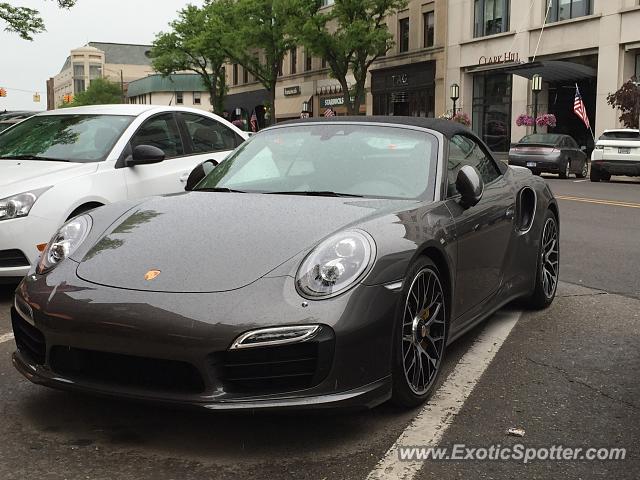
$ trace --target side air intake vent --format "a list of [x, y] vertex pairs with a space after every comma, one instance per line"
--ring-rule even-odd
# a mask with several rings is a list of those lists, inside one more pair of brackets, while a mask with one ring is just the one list
[[517, 227], [520, 232], [525, 233], [530, 230], [534, 220], [537, 200], [535, 191], [531, 187], [526, 187], [519, 191], [517, 202], [517, 214], [516, 218], [517, 222]]

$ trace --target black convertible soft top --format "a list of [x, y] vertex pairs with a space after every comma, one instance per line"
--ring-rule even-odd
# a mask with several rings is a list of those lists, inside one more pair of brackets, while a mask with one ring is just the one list
[[456, 122], [442, 119], [419, 117], [397, 116], [335, 116], [333, 117], [318, 117], [302, 119], [289, 120], [276, 124], [276, 126], [306, 123], [329, 122], [358, 122], [383, 123], [413, 126], [430, 129], [440, 132], [446, 137], [450, 139], [455, 135], [460, 134], [471, 136], [480, 141], [476, 134], [471, 129]]

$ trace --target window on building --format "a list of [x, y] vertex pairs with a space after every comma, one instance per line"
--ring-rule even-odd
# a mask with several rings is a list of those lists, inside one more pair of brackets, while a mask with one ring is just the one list
[[324, 7], [326, 7], [334, 4], [335, 2], [335, 0], [321, 0], [321, 5]]
[[242, 82], [245, 84], [249, 83], [249, 73], [247, 69], [243, 67], [242, 72]]
[[214, 120], [200, 115], [182, 113], [181, 117], [187, 129], [191, 143], [193, 153], [206, 153], [233, 149], [242, 142], [241, 138], [229, 128]]
[[640, 54], [637, 54], [636, 56], [635, 69], [635, 73], [636, 81], [640, 82]]
[[85, 91], [85, 71], [84, 64], [80, 63], [74, 63], [73, 66], [73, 71], [74, 93], [76, 94]]
[[312, 70], [312, 56], [305, 48], [305, 71], [309, 71]]
[[89, 74], [90, 80], [91, 80], [102, 77], [102, 66], [100, 65], [94, 64], [90, 64], [89, 67]]
[[473, 84], [473, 102], [472, 121], [473, 129], [494, 152], [507, 152], [510, 146], [511, 130], [512, 74], [475, 74]]
[[409, 49], [409, 18], [404, 18], [399, 20], [399, 30], [398, 28], [399, 34], [398, 36], [399, 40], [399, 52], [407, 52]]
[[193, 92], [193, 104], [196, 105], [201, 105], [201, 92]]
[[424, 47], [433, 47], [435, 42], [435, 11], [431, 11], [423, 14], [424, 36]]
[[283, 74], [283, 61], [284, 60], [280, 61], [278, 68], [278, 76], [282, 76]]
[[232, 85], [237, 85], [238, 83], [238, 64], [233, 64], [232, 71]]
[[321, 68], [325, 69], [326, 67], [327, 69], [327, 62], [325, 58], [322, 58], [321, 61]]
[[183, 92], [179, 91], [181, 92], [176, 92], [176, 103], [177, 105], [181, 105], [184, 104], [184, 92]]
[[576, 18], [592, 14], [593, 0], [548, 0], [550, 5], [549, 18], [549, 22], [554, 22]]
[[163, 114], [151, 118], [145, 122], [131, 139], [131, 147], [134, 148], [139, 145], [150, 145], [161, 149], [165, 154], [167, 158], [177, 157], [184, 154], [184, 150], [176, 121], [173, 114]]
[[508, 31], [509, 27], [509, 0], [475, 0], [475, 10], [474, 37], [480, 37]]
[[290, 50], [290, 74], [296, 74], [297, 72], [297, 48], [295, 47]]

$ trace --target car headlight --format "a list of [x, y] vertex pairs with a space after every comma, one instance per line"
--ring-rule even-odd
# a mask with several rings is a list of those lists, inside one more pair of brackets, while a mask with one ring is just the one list
[[335, 296], [345, 291], [355, 284], [367, 271], [375, 258], [375, 244], [373, 240], [366, 232], [358, 230], [349, 230], [334, 235], [322, 242], [308, 254], [301, 264], [296, 275], [296, 284], [300, 293], [304, 296], [310, 298], [317, 298]]
[[37, 273], [41, 274], [49, 271], [65, 259], [74, 253], [86, 238], [92, 227], [92, 220], [90, 216], [85, 214], [72, 219], [63, 225], [52, 238], [43, 252], [37, 267]]
[[27, 216], [38, 198], [43, 193], [51, 187], [47, 187], [40, 189], [26, 192], [8, 197], [0, 200], [0, 221], [23, 217]]

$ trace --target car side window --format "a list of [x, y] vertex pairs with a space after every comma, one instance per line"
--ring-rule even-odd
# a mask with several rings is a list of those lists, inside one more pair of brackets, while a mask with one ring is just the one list
[[475, 167], [480, 174], [485, 184], [491, 183], [499, 177], [501, 173], [494, 161], [484, 150], [480, 145], [471, 138], [460, 135], [456, 135], [451, 138], [449, 145], [448, 172], [448, 196], [454, 196], [458, 194], [455, 184], [457, 178], [458, 172], [462, 166], [467, 165]]
[[159, 148], [164, 152], [167, 159], [183, 155], [184, 150], [177, 123], [173, 114], [163, 114], [151, 118], [144, 123], [138, 130], [132, 138], [130, 143], [133, 148], [140, 145], [150, 145]]
[[573, 138], [569, 137], [567, 137], [566, 142], [567, 143], [569, 148], [575, 149], [579, 149], [578, 145]]
[[193, 154], [207, 153], [221, 151], [232, 150], [240, 143], [235, 132], [219, 122], [213, 119], [203, 116], [195, 114], [187, 114], [183, 113], [181, 116], [185, 124], [192, 146]]

